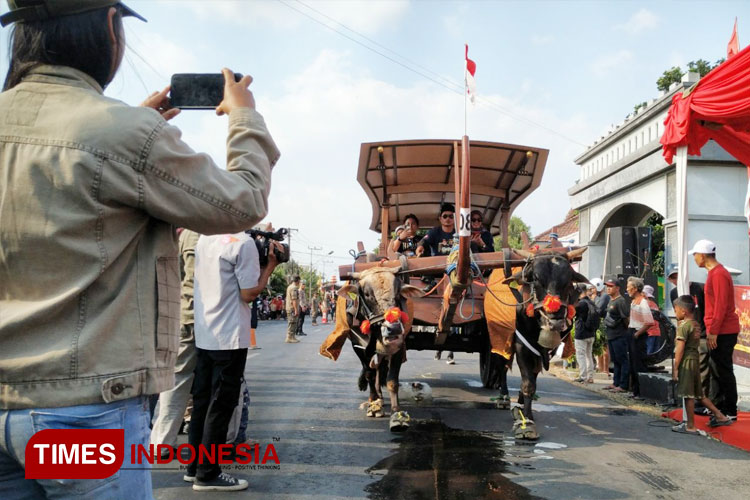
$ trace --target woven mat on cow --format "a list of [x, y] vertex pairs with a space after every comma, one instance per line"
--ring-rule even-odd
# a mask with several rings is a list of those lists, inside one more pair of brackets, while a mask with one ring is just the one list
[[[503, 283], [506, 276], [502, 267], [492, 271], [487, 284], [488, 289], [493, 292], [485, 294], [484, 308], [487, 321], [492, 352], [510, 360], [513, 352], [513, 337], [516, 327], [516, 308], [517, 300], [511, 289], [510, 285]], [[572, 337], [568, 334], [564, 340], [562, 357], [567, 358], [574, 354], [575, 350]], [[512, 269], [512, 274], [520, 270], [520, 266]]]
[[[486, 293], [484, 300], [484, 309], [488, 327], [492, 351], [510, 361], [513, 351], [513, 337], [516, 325], [516, 308], [517, 300], [508, 284], [503, 283], [506, 276], [502, 267], [492, 271], [487, 283], [487, 287], [492, 293]], [[513, 272], [521, 269], [515, 268]]]
[[[341, 353], [342, 348], [346, 341], [349, 333], [352, 328], [358, 329], [360, 323], [355, 320], [355, 325], [350, 324], [347, 314], [347, 308], [350, 304], [345, 297], [338, 296], [336, 301], [335, 330], [327, 337], [321, 345], [319, 350], [319, 354], [336, 362]], [[414, 310], [414, 306], [411, 299], [406, 299], [406, 307], [408, 316], [408, 320], [404, 325], [405, 335], [407, 335], [411, 328]], [[406, 363], [406, 355], [402, 361]]]

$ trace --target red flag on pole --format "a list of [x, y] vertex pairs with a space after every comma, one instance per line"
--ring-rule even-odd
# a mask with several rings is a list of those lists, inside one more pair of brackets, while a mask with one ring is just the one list
[[739, 43], [737, 31], [737, 17], [735, 20], [733, 31], [727, 47], [727, 59], [731, 58], [739, 52]]
[[468, 58], [468, 44], [465, 44], [465, 52], [466, 68], [465, 81], [468, 95], [472, 103], [475, 103], [476, 87], [475, 78], [476, 64], [474, 61]]

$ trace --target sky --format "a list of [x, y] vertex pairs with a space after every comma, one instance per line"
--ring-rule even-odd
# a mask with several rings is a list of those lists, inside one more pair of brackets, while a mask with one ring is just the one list
[[[658, 96], [655, 82], [665, 69], [702, 58], [712, 62], [725, 56], [735, 17], [739, 17], [739, 44], [744, 48], [750, 28], [750, 3], [743, 1], [638, 2], [634, 1], [480, 1], [230, 0], [127, 0], [127, 4], [148, 19], [148, 24], [129, 17], [124, 21], [128, 50], [120, 72], [104, 93], [135, 106], [148, 94], [167, 85], [173, 73], [216, 73], [224, 66], [255, 78], [250, 90], [283, 156], [274, 169], [268, 220], [275, 225], [299, 229], [292, 233], [293, 257], [305, 265], [310, 263], [327, 274], [352, 260], [347, 251], [363, 240], [367, 249], [375, 248], [380, 235], [369, 230], [371, 205], [355, 178], [361, 142], [415, 139], [458, 139], [464, 134], [464, 44], [469, 44], [469, 55], [476, 63], [477, 105], [468, 111], [468, 136], [472, 138], [550, 149], [542, 185], [515, 211], [537, 234], [562, 221], [570, 207], [567, 192], [580, 175], [574, 159], [612, 126], [622, 121], [636, 104]], [[185, 111], [171, 122], [182, 130], [184, 140], [196, 151], [208, 152], [222, 169], [226, 162], [226, 117], [216, 117], [212, 111]], [[0, 71], [6, 74], [8, 30], [0, 34]]]

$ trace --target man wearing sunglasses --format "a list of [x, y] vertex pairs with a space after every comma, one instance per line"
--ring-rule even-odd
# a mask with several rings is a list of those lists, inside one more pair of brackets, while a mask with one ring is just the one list
[[419, 243], [416, 250], [416, 256], [420, 257], [424, 255], [426, 249], [429, 249], [428, 256], [446, 255], [450, 253], [452, 247], [455, 228], [455, 224], [454, 220], [455, 214], [455, 209], [453, 204], [449, 203], [442, 203], [440, 207], [439, 226], [433, 227]]
[[481, 211], [477, 210], [473, 210], [470, 215], [471, 231], [471, 243], [470, 248], [473, 253], [493, 252], [494, 248], [493, 239], [491, 233], [483, 227], [483, 219]]

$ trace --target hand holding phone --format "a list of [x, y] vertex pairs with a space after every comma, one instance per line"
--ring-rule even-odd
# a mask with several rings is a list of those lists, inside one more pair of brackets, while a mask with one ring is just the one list
[[228, 113], [236, 107], [247, 107], [254, 108], [255, 104], [252, 94], [247, 88], [252, 81], [251, 77], [233, 73], [224, 67], [221, 74], [174, 74], [171, 80], [170, 103], [172, 107], [183, 109], [216, 109], [218, 115]]
[[252, 77], [248, 75], [243, 76], [238, 82], [234, 82], [233, 73], [225, 67], [222, 71], [225, 78], [224, 91], [224, 95], [223, 99], [216, 109], [217, 115], [229, 114], [234, 108], [246, 107], [251, 109], [255, 109], [255, 103], [253, 94], [248, 88], [252, 81]]
[[172, 107], [169, 99], [167, 96], [170, 90], [169, 86], [158, 92], [154, 92], [140, 104], [140, 106], [154, 109], [161, 114], [164, 119], [168, 121], [175, 117], [180, 111], [180, 109]]

